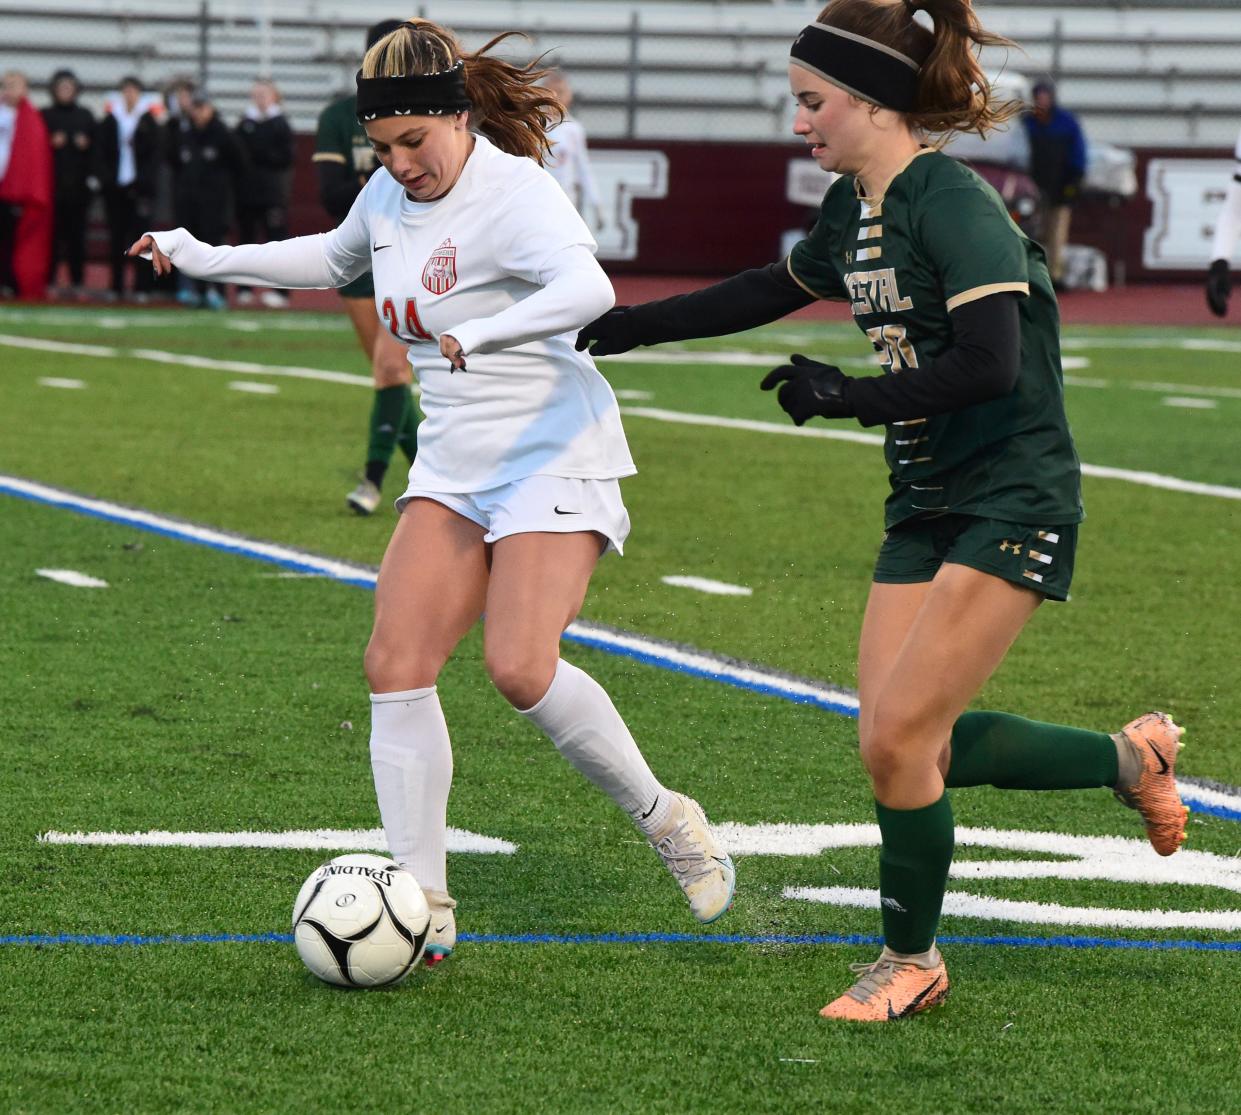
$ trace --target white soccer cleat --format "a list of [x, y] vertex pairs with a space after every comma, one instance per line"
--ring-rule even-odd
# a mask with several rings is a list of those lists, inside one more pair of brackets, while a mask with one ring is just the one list
[[695, 918], [703, 923], [710, 923], [722, 916], [731, 907], [735, 885], [735, 870], [731, 859], [713, 836], [704, 812], [697, 802], [685, 795], [673, 792], [670, 813], [661, 828], [648, 837], [687, 898]]
[[433, 967], [448, 958], [455, 948], [456, 939], [455, 910], [457, 903], [448, 893], [424, 889], [424, 893], [431, 915], [426, 943], [424, 949], [424, 964], [428, 967]]
[[358, 485], [346, 498], [348, 506], [359, 515], [370, 515], [375, 511], [379, 504], [381, 497], [380, 489], [373, 483], [366, 479], [362, 479]]

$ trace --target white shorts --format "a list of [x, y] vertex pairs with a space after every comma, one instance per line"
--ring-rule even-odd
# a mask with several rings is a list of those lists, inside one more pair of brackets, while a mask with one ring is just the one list
[[449, 493], [432, 491], [411, 485], [395, 504], [398, 513], [413, 498], [428, 498], [485, 528], [484, 542], [491, 543], [512, 534], [541, 532], [560, 533], [597, 532], [607, 540], [605, 552], [623, 553], [623, 545], [630, 531], [630, 522], [617, 479], [580, 479], [536, 474], [487, 491], [475, 493]]

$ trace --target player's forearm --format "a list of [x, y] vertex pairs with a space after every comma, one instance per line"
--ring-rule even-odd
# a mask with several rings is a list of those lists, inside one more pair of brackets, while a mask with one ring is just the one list
[[631, 307], [627, 312], [631, 316], [638, 343], [644, 345], [737, 333], [775, 321], [816, 300], [793, 280], [783, 260], [764, 267], [749, 270], [697, 291]]
[[1241, 232], [1241, 162], [1229, 185], [1224, 205], [1216, 224], [1211, 253], [1211, 260], [1230, 260]]
[[614, 306], [615, 295], [609, 280], [587, 249], [581, 248], [564, 254], [554, 272], [540, 289], [497, 314], [468, 321], [444, 331], [456, 338], [465, 354], [495, 352], [576, 330]]
[[327, 234], [321, 234], [265, 243], [233, 246], [204, 244], [182, 228], [150, 234], [174, 266], [190, 277], [207, 280], [295, 288], [326, 288], [340, 285], [343, 277], [329, 263], [326, 252]]
[[864, 427], [947, 413], [1005, 396], [1014, 390], [1021, 367], [1020, 310], [1017, 294], [1000, 293], [963, 305], [951, 314], [955, 337], [954, 345], [938, 357], [915, 368], [902, 369], [899, 374], [851, 379], [846, 396], [854, 413]]

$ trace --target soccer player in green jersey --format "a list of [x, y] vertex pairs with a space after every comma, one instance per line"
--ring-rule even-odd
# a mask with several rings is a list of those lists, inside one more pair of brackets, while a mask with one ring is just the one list
[[[772, 321], [817, 299], [845, 300], [882, 360], [885, 375], [855, 378], [799, 354], [762, 381], [798, 426], [816, 416], [884, 426], [892, 493], [859, 643], [859, 746], [873, 786], [881, 838], [879, 884], [885, 947], [877, 962], [856, 966], [857, 982], [821, 1011], [828, 1018], [884, 1022], [927, 1009], [946, 997], [949, 977], [934, 940], [955, 840], [947, 788], [987, 784], [1006, 789], [1110, 788], [1141, 815], [1155, 851], [1170, 856], [1183, 841], [1185, 814], [1173, 779], [1181, 729], [1162, 713], [1147, 713], [1114, 734], [1027, 720], [1001, 712], [965, 711], [1043, 599], [1067, 600], [1080, 519], [1080, 467], [1064, 414], [1057, 308], [1042, 250], [1014, 226], [997, 194], [970, 170], [924, 141], [960, 130], [985, 131], [1009, 116], [1012, 107], [994, 103], [975, 48], [1005, 42], [981, 28], [968, 0], [833, 0], [792, 44], [789, 77], [798, 108], [793, 129], [821, 167], [841, 173], [825, 197], [817, 224], [785, 261], [738, 275], [693, 294], [611, 311], [581, 331], [578, 344], [600, 357], [644, 344], [729, 333]], [[921, 9], [934, 29], [914, 19]]]
[[[363, 477], [346, 498], [347, 505], [359, 515], [371, 515], [379, 505], [383, 480], [398, 443], [411, 464], [416, 454], [419, 413], [410, 391], [412, 373], [404, 345], [396, 338], [401, 324], [394, 313], [381, 323], [374, 301], [374, 283], [369, 272], [339, 290], [361, 345], [371, 361], [375, 390], [370, 417], [368, 445]], [[337, 222], [342, 221], [379, 162], [356, 115], [356, 95], [352, 93], [329, 104], [319, 116], [313, 160], [318, 170], [321, 203]], [[371, 26], [367, 32], [367, 49], [402, 24], [400, 20], [386, 20]]]

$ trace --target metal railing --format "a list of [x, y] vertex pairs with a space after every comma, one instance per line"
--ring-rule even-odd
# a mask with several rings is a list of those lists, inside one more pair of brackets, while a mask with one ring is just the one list
[[[268, 73], [283, 87], [288, 114], [300, 130], [311, 129], [321, 105], [350, 87], [368, 21], [355, 14], [304, 19], [268, 14], [261, 2], [245, 15], [227, 14], [238, 9], [200, 0], [182, 13], [105, 10], [84, 2], [52, 12], [32, 4], [1, 4], [0, 68], [23, 68], [37, 87], [64, 64], [78, 67], [89, 99], [110, 91], [122, 74], [133, 71], [153, 85], [179, 75], [197, 76], [211, 91], [225, 117], [243, 111], [252, 77]], [[635, 8], [607, 21], [571, 22], [562, 3], [545, 9], [553, 15], [529, 21], [530, 52], [552, 51], [551, 59], [571, 73], [579, 94], [578, 114], [596, 138], [641, 138], [649, 134], [687, 138], [771, 139], [784, 132], [790, 110], [784, 75], [789, 28], [805, 14], [794, 4], [772, 4], [766, 26], [677, 27]], [[1146, 29], [1120, 35], [1072, 30], [1063, 0], [987, 0], [1002, 31], [1001, 14], [1044, 13], [1040, 29], [1020, 37], [1025, 54], [986, 54], [989, 65], [1049, 74], [1060, 82], [1061, 96], [1097, 138], [1125, 142], [1230, 144], [1241, 121], [1241, 78], [1230, 60], [1241, 56], [1241, 13], [1235, 0], [1199, 0], [1175, 8], [1184, 34]], [[1224, 36], [1196, 33], [1183, 19], [1191, 9], [1209, 20], [1222, 11], [1238, 11], [1235, 32]], [[1169, 0], [1094, 0], [1078, 9], [1109, 13], [1167, 11]], [[506, 28], [466, 16], [468, 4], [453, 26], [471, 48]]]

